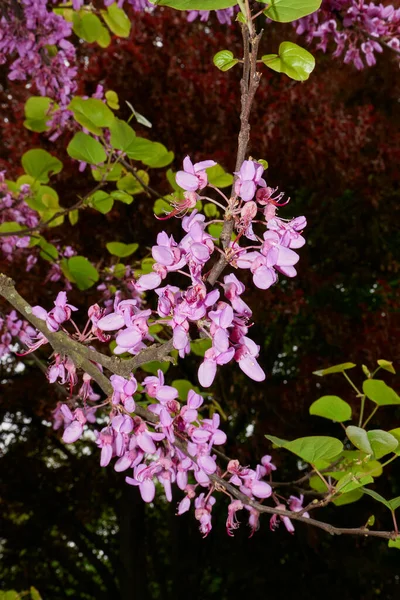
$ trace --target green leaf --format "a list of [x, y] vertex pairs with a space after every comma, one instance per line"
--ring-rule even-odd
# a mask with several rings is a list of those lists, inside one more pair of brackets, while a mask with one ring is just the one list
[[128, 192], [116, 190], [112, 192], [111, 193], [112, 198], [125, 204], [130, 205], [133, 201], [134, 199]]
[[342, 494], [338, 497], [333, 500], [333, 504], [336, 506], [342, 506], [348, 504], [353, 503], [359, 500], [363, 495], [363, 491], [359, 489], [354, 489], [353, 491], [347, 492]]
[[78, 222], [79, 218], [79, 210], [77, 209], [75, 210], [73, 210], [68, 213], [68, 217], [71, 225], [73, 226]]
[[373, 477], [368, 475], [367, 476], [362, 473], [350, 473], [341, 478], [336, 488], [337, 491], [341, 493], [347, 493], [353, 491], [370, 483], [373, 483]]
[[205, 216], [209, 218], [217, 218], [221, 215], [218, 209], [215, 204], [211, 203], [206, 203], [203, 208]]
[[399, 442], [394, 436], [387, 432], [382, 430], [370, 430], [367, 434], [369, 441], [376, 459], [380, 459], [387, 454], [394, 451], [398, 446]]
[[[133, 174], [130, 173], [118, 181], [117, 186], [118, 189], [126, 192], [132, 195], [136, 195], [142, 193], [144, 189], [143, 185], [135, 178]], [[147, 186], [149, 182], [149, 175], [144, 171], [140, 170], [136, 172], [139, 179]]]
[[236, 5], [238, 0], [151, 0], [152, 3], [158, 6], [166, 6], [180, 10], [216, 10], [228, 8]]
[[165, 374], [168, 370], [171, 363], [167, 361], [161, 362], [156, 361], [152, 361], [141, 365], [141, 367], [140, 368], [146, 372], [151, 374], [153, 375], [157, 375], [158, 370], [160, 370]]
[[332, 421], [341, 422], [351, 419], [352, 411], [351, 406], [346, 402], [337, 396], [331, 396], [327, 395], [320, 398], [311, 405], [309, 410], [310, 414], [318, 416], [332, 420]]
[[9, 590], [11, 591], [1, 592], [0, 593], [0, 600], [20, 600], [21, 598], [20, 594], [14, 590]]
[[234, 66], [239, 62], [234, 56], [232, 52], [228, 50], [222, 50], [215, 54], [213, 58], [213, 62], [216, 67], [222, 71], [226, 71], [230, 69]]
[[315, 66], [315, 60], [311, 53], [296, 44], [289, 42], [282, 42], [279, 47], [279, 55], [271, 54], [262, 56], [263, 63], [269, 68], [280, 73], [284, 73], [289, 77], [297, 81], [304, 81], [308, 79]]
[[260, 0], [269, 5], [264, 13], [267, 17], [274, 21], [286, 23], [287, 22], [291, 22], [313, 13], [319, 9], [321, 4], [321, 0]]
[[209, 183], [210, 183], [216, 187], [221, 188], [225, 188], [231, 186], [233, 183], [233, 175], [225, 171], [222, 166], [218, 164], [214, 166], [207, 169], [207, 175]]
[[348, 362], [344, 363], [313, 372], [314, 375], [320, 376], [324, 376], [329, 374], [338, 373], [344, 372], [344, 371], [355, 367], [357, 365], [356, 364]]
[[108, 90], [105, 94], [105, 96], [107, 103], [110, 108], [114, 110], [118, 110], [120, 107], [119, 102], [119, 98], [116, 92], [112, 90]]
[[53, 262], [57, 260], [59, 254], [57, 248], [52, 244], [46, 241], [45, 238], [41, 237], [38, 245], [41, 247], [42, 251], [40, 252], [40, 256], [44, 259], [50, 262]]
[[178, 380], [174, 380], [171, 385], [178, 390], [179, 398], [180, 399], [184, 401], [188, 400], [187, 399], [188, 393], [191, 390], [195, 390], [198, 394], [198, 388], [191, 383], [191, 382], [187, 380], [180, 379]]
[[112, 196], [106, 192], [101, 190], [99, 190], [89, 197], [89, 202], [92, 207], [97, 210], [103, 214], [107, 214], [112, 208], [114, 203], [114, 200]]
[[190, 342], [191, 352], [197, 356], [204, 357], [205, 352], [211, 347], [212, 343], [211, 339], [207, 338], [201, 338], [203, 339], [198, 339]]
[[99, 18], [95, 14], [84, 11], [74, 12], [73, 17], [73, 30], [76, 35], [80, 38], [90, 43], [96, 42], [101, 35], [101, 31], [103, 26]]
[[168, 152], [166, 148], [163, 144], [157, 142], [153, 142], [144, 138], [136, 137], [132, 146], [127, 155], [134, 160], [139, 160], [148, 166], [158, 168], [164, 167], [172, 162], [174, 155], [172, 152]]
[[92, 133], [96, 135], [102, 135], [102, 128], [111, 127], [115, 118], [113, 112], [109, 109], [107, 105], [100, 100], [96, 99], [85, 99], [78, 97], [74, 97], [68, 106], [68, 109], [72, 111], [75, 119], [78, 123], [87, 129]]
[[298, 456], [307, 462], [313, 464], [318, 460], [330, 460], [337, 456], [343, 449], [343, 445], [338, 439], [326, 436], [310, 436], [297, 439], [287, 443], [284, 447]]
[[127, 152], [134, 150], [134, 144], [136, 136], [135, 132], [129, 124], [124, 121], [114, 117], [114, 121], [110, 127], [110, 134], [111, 132], [110, 142], [113, 148]]
[[131, 27], [131, 23], [125, 12], [120, 8], [119, 9], [116, 3], [108, 7], [107, 11], [101, 10], [100, 12], [102, 17], [112, 32], [119, 37], [125, 38], [129, 37]]
[[[111, 37], [109, 31], [105, 26], [101, 25], [101, 28], [100, 33], [97, 37], [96, 41], [98, 45], [102, 48], [106, 48], [110, 45], [111, 41]], [[112, 108], [114, 108], [109, 102], [108, 105]]]
[[40, 594], [37, 589], [32, 586], [30, 588], [30, 592], [32, 600], [42, 600], [42, 598]]
[[285, 448], [288, 443], [291, 443], [288, 441], [278, 437], [269, 435], [265, 435], [266, 438], [273, 443], [273, 445], [280, 448], [281, 447]]
[[354, 426], [349, 426], [346, 430], [346, 435], [356, 448], [357, 448], [368, 455], [373, 455], [376, 459], [380, 459], [387, 454], [394, 451], [398, 446], [399, 443], [395, 436], [383, 430], [372, 430], [367, 432], [362, 428]]
[[8, 222], [5, 222], [1, 224], [0, 225], [0, 233], [9, 233], [11, 234], [15, 232], [19, 231], [23, 228], [22, 227], [19, 223], [12, 221]]
[[139, 246], [137, 243], [127, 244], [120, 242], [110, 242], [106, 244], [107, 251], [113, 255], [118, 257], [123, 258], [127, 257], [131, 255], [137, 250]]
[[399, 537], [395, 540], [389, 540], [388, 545], [388, 547], [393, 548], [395, 548], [400, 549], [400, 537]]
[[82, 132], [78, 132], [73, 137], [67, 148], [67, 153], [76, 160], [95, 165], [105, 162], [107, 157], [103, 146], [96, 140], [90, 136]]
[[99, 274], [96, 268], [90, 263], [88, 259], [82, 256], [74, 256], [68, 259], [67, 264], [69, 272], [80, 290], [86, 290], [93, 286], [99, 279]]
[[158, 216], [167, 214], [167, 213], [171, 212], [172, 208], [170, 204], [164, 200], [160, 198], [155, 201], [153, 208], [154, 213]]
[[389, 431], [389, 432], [392, 436], [396, 438], [399, 443], [398, 447], [394, 450], [395, 453], [399, 455], [400, 455], [400, 428], [396, 428]]
[[393, 374], [396, 374], [396, 372], [393, 366], [393, 362], [392, 361], [388, 361], [383, 359], [378, 359], [380, 360], [377, 360], [378, 365], [383, 369]]
[[40, 132], [48, 131], [49, 127], [45, 124], [50, 120], [50, 108], [52, 112], [58, 108], [58, 105], [51, 98], [45, 97], [38, 97], [34, 96], [29, 98], [25, 104], [24, 110], [26, 119], [24, 122], [24, 126], [31, 131]]
[[122, 177], [123, 166], [119, 163], [114, 163], [110, 165], [99, 166], [99, 167], [92, 168], [92, 177], [97, 181], [105, 180], [103, 181], [117, 181]]
[[363, 492], [367, 494], [373, 498], [377, 501], [383, 504], [390, 510], [392, 510], [389, 502], [384, 499], [381, 495], [374, 491], [368, 488], [363, 488]]
[[380, 406], [392, 405], [396, 405], [400, 404], [400, 398], [394, 390], [390, 387], [382, 380], [368, 379], [363, 382], [363, 391], [366, 396], [375, 403]]
[[208, 233], [216, 240], [219, 240], [220, 237], [222, 232], [223, 224], [221, 223], [214, 223], [210, 225], [207, 228]]
[[352, 426], [348, 426], [346, 429], [346, 434], [348, 438], [353, 444], [357, 448], [363, 452], [368, 455], [372, 455], [373, 451], [366, 431], [360, 427]]
[[152, 128], [152, 123], [145, 117], [136, 111], [130, 102], [126, 101], [125, 101], [128, 106], [132, 112], [133, 115], [135, 119], [138, 123], [143, 125], [149, 128]]
[[57, 174], [62, 170], [63, 166], [62, 162], [43, 149], [33, 149], [24, 153], [21, 160], [22, 165], [26, 173], [31, 176], [37, 181], [44, 183], [49, 182], [49, 174]]
[[389, 501], [390, 506], [393, 511], [400, 507], [400, 496], [397, 497], [390, 500]]

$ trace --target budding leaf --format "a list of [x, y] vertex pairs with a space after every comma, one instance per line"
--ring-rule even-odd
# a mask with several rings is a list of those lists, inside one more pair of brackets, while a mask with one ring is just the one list
[[10, 233], [10, 234], [21, 230], [23, 228], [22, 227], [19, 223], [12, 221], [8, 222], [5, 222], [1, 224], [0, 225], [0, 233]]
[[239, 62], [234, 56], [232, 52], [228, 50], [223, 50], [214, 55], [213, 60], [214, 65], [222, 71], [226, 71], [230, 69], [234, 66]]
[[88, 260], [88, 259], [82, 256], [74, 256], [68, 259], [67, 264], [68, 271], [73, 280], [77, 285], [80, 290], [86, 290], [93, 286], [99, 279], [99, 274], [97, 270]]
[[311, 405], [309, 411], [311, 415], [314, 415], [329, 419], [338, 422], [342, 422], [351, 419], [352, 411], [351, 406], [346, 402], [337, 396], [323, 396]]
[[90, 136], [82, 132], [76, 133], [67, 147], [67, 153], [76, 160], [95, 165], [105, 162], [107, 157], [103, 146], [96, 140]]
[[383, 369], [390, 372], [390, 373], [395, 374], [396, 372], [393, 366], [393, 362], [392, 361], [388, 361], [383, 359], [378, 359], [380, 360], [377, 360], [378, 365]]
[[138, 243], [127, 244], [120, 242], [110, 242], [106, 244], [107, 251], [113, 255], [118, 257], [123, 258], [127, 257], [131, 255], [138, 249]]
[[363, 382], [363, 391], [366, 396], [375, 403], [379, 406], [394, 405], [400, 404], [400, 398], [395, 391], [390, 387], [382, 380], [368, 379]]
[[385, 506], [390, 510], [392, 510], [390, 503], [388, 501], [375, 491], [368, 488], [363, 488], [364, 493], [368, 494], [369, 495], [377, 501], [381, 503]]
[[315, 66], [315, 59], [308, 51], [293, 43], [289, 42], [282, 42], [279, 47], [279, 55], [271, 54], [262, 56], [263, 63], [269, 68], [280, 73], [284, 73], [289, 77], [297, 81], [306, 81], [313, 70]]
[[21, 160], [22, 165], [26, 173], [31, 176], [37, 181], [44, 183], [49, 182], [49, 175], [58, 173], [62, 170], [63, 166], [62, 162], [43, 149], [33, 149], [24, 153]]
[[349, 363], [344, 363], [313, 372], [314, 375], [320, 376], [324, 376], [330, 374], [343, 372], [344, 371], [355, 367], [357, 365], [356, 364], [348, 362]]
[[313, 13], [320, 8], [322, 0], [260, 0], [261, 2], [269, 5], [264, 13], [267, 17], [274, 21], [281, 22], [291, 22]]
[[120, 108], [119, 103], [119, 98], [116, 92], [112, 90], [108, 90], [105, 94], [105, 96], [107, 103], [110, 108], [114, 110], [118, 110]]

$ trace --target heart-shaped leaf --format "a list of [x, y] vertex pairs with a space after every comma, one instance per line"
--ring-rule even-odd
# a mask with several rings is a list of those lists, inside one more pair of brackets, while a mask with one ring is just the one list
[[332, 421], [341, 422], [351, 419], [352, 411], [351, 406], [346, 402], [337, 396], [332, 396], [326, 395], [317, 400], [311, 405], [309, 410], [310, 414], [318, 416], [332, 420]]
[[282, 42], [279, 47], [279, 51], [278, 55], [272, 54], [262, 56], [263, 63], [269, 68], [280, 73], [284, 73], [289, 77], [297, 81], [306, 81], [313, 70], [315, 66], [315, 60], [311, 53], [296, 44], [289, 42]]

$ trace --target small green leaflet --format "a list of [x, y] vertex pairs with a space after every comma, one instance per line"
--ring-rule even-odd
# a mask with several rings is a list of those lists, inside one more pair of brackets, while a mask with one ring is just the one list
[[99, 274], [97, 270], [88, 260], [88, 259], [82, 256], [73, 256], [67, 260], [67, 268], [69, 274], [80, 290], [86, 290], [93, 286], [99, 279]]
[[222, 71], [226, 71], [230, 69], [234, 66], [239, 62], [234, 56], [232, 52], [228, 50], [222, 50], [215, 54], [213, 58], [213, 62], [216, 67]]
[[151, 0], [152, 3], [158, 6], [166, 6], [180, 10], [216, 10], [228, 8], [236, 5], [238, 0]]
[[120, 242], [110, 242], [105, 245], [109, 253], [116, 256], [120, 258], [124, 258], [129, 256], [135, 252], [138, 248], [138, 243], [127, 244]]
[[31, 176], [37, 181], [48, 184], [50, 175], [59, 173], [62, 169], [63, 165], [61, 161], [46, 151], [41, 149], [33, 149], [24, 153], [21, 160], [22, 165], [26, 173]]
[[344, 371], [355, 367], [357, 365], [356, 364], [348, 362], [323, 369], [313, 372], [314, 375], [320, 376], [324, 376], [330, 374], [339, 373], [344, 372]]
[[308, 79], [315, 66], [315, 60], [311, 53], [296, 44], [289, 42], [284, 42], [280, 44], [278, 54], [271, 54], [262, 56], [263, 63], [269, 68], [280, 73], [284, 73], [289, 77], [297, 81], [304, 81]]
[[363, 382], [363, 391], [365, 395], [379, 406], [396, 405], [400, 404], [400, 398], [395, 391], [390, 387], [382, 380], [368, 379]]
[[96, 140], [92, 137], [82, 132], [76, 133], [67, 147], [67, 152], [73, 159], [95, 165], [100, 164], [105, 162], [107, 157], [103, 146]]

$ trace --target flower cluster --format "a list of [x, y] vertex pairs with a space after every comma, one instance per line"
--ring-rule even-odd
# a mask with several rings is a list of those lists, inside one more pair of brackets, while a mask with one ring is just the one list
[[30, 346], [33, 344], [33, 339], [37, 334], [36, 330], [26, 321], [20, 318], [14, 309], [8, 315], [0, 316], [0, 359], [6, 355], [12, 352], [11, 346], [14, 338], [16, 338], [25, 345]]
[[59, 15], [48, 9], [47, 0], [23, 0], [16, 2], [6, 0], [2, 4], [0, 11], [0, 64], [4, 64], [7, 60], [12, 59], [9, 75], [9, 79], [25, 81], [28, 77], [35, 81], [38, 90], [41, 95], [50, 97], [65, 105], [70, 95], [76, 88], [75, 78], [78, 70], [75, 65], [75, 47], [66, 39], [71, 35], [72, 25]]
[[[287, 221], [277, 216], [277, 210], [285, 204], [280, 193], [266, 185], [262, 163], [246, 160], [237, 173], [232, 197], [228, 198], [219, 190], [226, 202], [226, 207], [204, 195], [206, 187], [214, 188], [208, 181], [207, 169], [216, 164], [211, 160], [194, 163], [186, 156], [181, 170], [176, 175], [177, 184], [184, 190], [184, 199], [168, 216], [181, 216], [183, 236], [179, 242], [162, 230], [152, 250], [153, 271], [131, 281], [123, 292], [117, 292], [113, 302], [108, 297], [103, 308], [96, 304], [89, 307], [87, 324], [81, 333], [71, 317], [76, 308], [68, 302], [66, 292], [59, 293], [50, 312], [39, 306], [32, 307], [33, 314], [44, 321], [49, 332], [66, 331], [69, 320], [74, 329], [71, 337], [88, 346], [95, 340], [106, 343], [115, 340], [114, 354], [138, 355], [154, 340], [149, 328], [154, 322], [170, 329], [173, 346], [182, 358], [191, 351], [190, 338], [194, 335], [208, 340], [208, 347], [198, 371], [199, 382], [205, 388], [212, 384], [219, 366], [234, 360], [246, 375], [257, 381], [263, 381], [266, 375], [258, 363], [259, 347], [248, 335], [253, 313], [242, 297], [246, 286], [233, 271], [207, 289], [210, 261], [217, 250], [216, 240], [207, 230], [209, 222], [194, 206], [204, 198], [225, 210], [225, 217], [233, 220], [234, 236], [222, 251], [227, 267], [250, 270], [255, 284], [265, 290], [277, 280], [276, 270], [292, 277], [299, 257], [295, 251], [306, 243], [301, 233], [306, 224], [304, 216]], [[113, 394], [100, 405], [89, 374], [85, 372], [75, 400], [80, 397], [84, 406], [59, 404], [53, 414], [56, 428], [64, 427], [63, 439], [67, 443], [75, 443], [83, 434], [86, 424], [96, 422], [96, 411], [101, 407], [108, 406], [107, 426], [96, 432], [96, 443], [101, 452], [100, 463], [104, 468], [115, 458], [115, 471], [132, 471], [126, 478], [127, 483], [138, 487], [144, 502], [153, 502], [157, 486], [162, 487], [168, 501], [172, 501], [172, 484], [176, 485], [185, 494], [178, 506], [178, 515], [186, 512], [194, 500], [194, 513], [204, 536], [211, 530], [211, 516], [219, 477], [241, 493], [241, 501], [232, 497], [228, 508], [227, 529], [229, 536], [238, 527], [237, 512], [246, 508], [252, 533], [258, 528], [259, 512], [243, 500], [259, 501], [271, 497], [282, 507], [266, 479], [275, 468], [268, 455], [253, 469], [240, 465], [237, 460], [230, 460], [225, 471], [218, 466], [215, 448], [226, 443], [226, 435], [220, 428], [220, 416], [215, 412], [209, 419], [201, 416], [205, 399], [193, 389], [188, 392], [186, 402], [180, 402], [178, 389], [165, 383], [163, 374], [160, 369], [156, 375], [146, 376], [139, 382], [133, 373], [126, 377], [114, 373], [110, 378]], [[56, 354], [48, 372], [49, 382], [69, 386], [71, 395], [78, 382], [76, 367], [69, 357]], [[144, 307], [143, 292], [154, 290], [158, 300], [155, 311]], [[189, 283], [186, 288], [161, 282], [179, 273]], [[42, 332], [35, 340], [26, 340], [30, 352], [48, 341]], [[294, 500], [289, 499], [291, 510], [301, 510]], [[290, 521], [284, 517], [286, 527]]]
[[396, 51], [400, 52], [400, 9], [390, 5], [377, 4], [363, 0], [323, 0], [320, 10], [300, 20], [295, 23], [297, 33], [306, 35], [308, 41], [318, 40], [317, 48], [326, 52], [329, 43], [333, 41], [337, 46], [332, 56], [338, 57], [343, 56], [344, 63], [353, 63], [358, 70], [363, 69], [365, 65], [372, 66], [376, 64], [375, 53], [382, 53], [382, 44], [386, 45]]
[[[16, 191], [12, 192], [5, 181], [5, 173], [0, 171], [0, 226], [4, 223], [14, 223], [15, 230], [35, 227], [39, 221], [37, 213], [29, 207], [25, 200], [31, 193], [31, 187], [27, 184], [23, 184]], [[28, 248], [30, 241], [30, 236], [12, 235], [12, 231], [10, 228], [10, 235], [0, 236], [0, 249], [7, 261], [11, 261], [15, 259], [17, 250]], [[28, 257], [27, 266], [27, 270], [31, 269], [34, 263]], [[2, 233], [7, 233], [4, 229]]]

